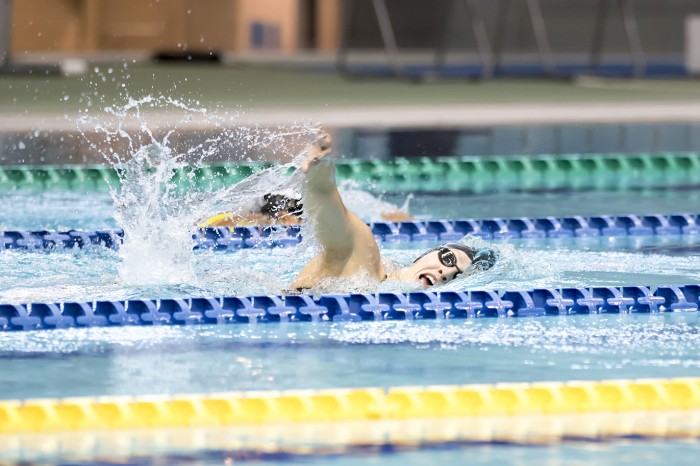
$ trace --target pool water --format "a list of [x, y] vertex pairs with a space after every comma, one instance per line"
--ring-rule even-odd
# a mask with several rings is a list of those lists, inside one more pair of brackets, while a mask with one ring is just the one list
[[[437, 464], [514, 465], [544, 464], [551, 465], [641, 465], [694, 465], [700, 446], [695, 440], [679, 439], [664, 441], [652, 438], [601, 438], [596, 440], [570, 439], [551, 444], [544, 443], [526, 444], [508, 441], [490, 442], [480, 441], [450, 441], [425, 443], [407, 442], [403, 443], [391, 442], [362, 443], [343, 446], [284, 445], [274, 446], [272, 441], [261, 448], [227, 448], [220, 437], [216, 446], [195, 449], [184, 446], [193, 440], [201, 445], [202, 437], [191, 439], [182, 431], [169, 436], [153, 437], [143, 433], [138, 436], [119, 436], [113, 438], [82, 436], [77, 443], [80, 454], [71, 453], [71, 449], [60, 450], [60, 443], [50, 446], [32, 441], [25, 442], [22, 446], [23, 457], [29, 460], [18, 464], [49, 464], [83, 466], [98, 464], [136, 466], [185, 465], [212, 466], [238, 464], [255, 464], [273, 466], [294, 464], [309, 465], [399, 465], [430, 466]], [[0, 461], [11, 457], [8, 448], [0, 452]], [[234, 431], [227, 431], [229, 442], [241, 436]], [[207, 436], [207, 432], [194, 430], [193, 436]], [[101, 445], [95, 446], [91, 454], [91, 446], [101, 441]]]
[[[445, 218], [450, 219], [466, 218], [519, 217], [541, 217], [552, 216], [559, 217], [577, 215], [585, 216], [608, 215], [625, 215], [629, 214], [646, 215], [663, 213], [694, 212], [700, 209], [700, 187], [689, 187], [684, 189], [661, 190], [657, 189], [646, 189], [622, 191], [576, 191], [518, 192], [463, 195], [451, 193], [421, 193], [410, 200], [410, 212], [417, 217], [423, 219]], [[398, 202], [403, 198], [404, 194], [390, 194], [383, 197], [388, 201]]]
[[247, 390], [308, 389], [353, 387], [582, 380], [661, 377], [700, 376], [700, 321], [695, 314], [661, 314], [586, 315], [535, 319], [462, 319], [450, 321], [407, 321], [343, 323], [303, 323], [177, 327], [90, 328], [24, 332], [0, 333], [0, 382], [3, 398], [200, 393]]
[[[407, 465], [422, 466], [432, 466], [436, 464], [490, 466], [511, 465], [522, 466], [535, 464], [577, 466], [586, 466], [593, 464], [604, 466], [631, 465], [695, 465], [700, 448], [700, 444], [693, 441], [650, 441], [626, 440], [614, 442], [571, 442], [558, 445], [537, 446], [512, 444], [482, 445], [443, 444], [419, 448], [412, 445], [374, 445], [338, 451], [329, 451], [314, 455], [297, 454], [286, 452], [243, 452], [212, 450], [198, 452], [148, 456], [144, 455], [129, 457], [102, 458], [101, 464], [116, 464], [128, 466], [184, 465], [211, 466], [226, 464], [259, 464], [267, 466], [277, 466], [293, 464], [313, 466], [331, 464], [339, 466], [362, 465], [401, 466]], [[64, 464], [80, 466], [94, 463], [77, 461], [71, 461]]]
[[[284, 293], [300, 268], [314, 255], [313, 243], [289, 249], [251, 249], [223, 252], [189, 251], [188, 225], [174, 223], [170, 210], [157, 211], [162, 198], [156, 196], [151, 204], [140, 205], [146, 216], [156, 214], [154, 220], [141, 226], [143, 230], [129, 261], [125, 260], [125, 251], [118, 252], [97, 247], [49, 252], [5, 251], [0, 255], [0, 300], [9, 303], [70, 300], [93, 300], [203, 296], [274, 294]], [[694, 235], [675, 236], [525, 239], [493, 242], [502, 257], [493, 270], [461, 279], [435, 289], [447, 291], [484, 287], [513, 290], [540, 287], [573, 287], [607, 285], [672, 285], [697, 283], [700, 275], [698, 240]], [[369, 193], [344, 185], [342, 194], [349, 207], [367, 221], [380, 220], [382, 212], [403, 207], [418, 218], [427, 220], [445, 218], [666, 213], [690, 211], [700, 195], [700, 189], [660, 191], [517, 193], [498, 193], [487, 195], [466, 195], [441, 193], [406, 195]], [[70, 191], [37, 192], [16, 190], [0, 193], [0, 224], [6, 229], [56, 229], [77, 228], [94, 229], [119, 227], [114, 217], [125, 216], [114, 208], [121, 200], [119, 193], [92, 193], [88, 196]], [[416, 284], [360, 280], [331, 282], [317, 292], [380, 291], [417, 291]], [[433, 242], [408, 242], [399, 244], [381, 244], [382, 253], [399, 263], [408, 264], [423, 251], [437, 244]], [[179, 236], [168, 235], [177, 230], [185, 231], [184, 250], [179, 257], [170, 252]], [[483, 245], [483, 241], [473, 238], [468, 241], [475, 245]], [[168, 203], [177, 204], [177, 198], [167, 198]]]
[[[695, 313], [686, 315], [574, 316], [563, 319], [501, 320], [482, 319], [450, 322], [375, 322], [352, 324], [237, 325], [220, 327], [118, 328], [78, 329], [0, 334], [0, 386], [4, 387], [1, 397], [53, 397], [70, 395], [199, 392], [231, 390], [450, 383], [551, 380], [689, 375], [699, 369], [692, 348], [696, 345], [697, 319]], [[7, 250], [0, 253], [0, 302], [11, 303], [111, 300], [275, 294], [282, 294], [303, 264], [315, 253], [312, 247], [193, 252], [190, 263], [181, 264], [187, 273], [172, 283], [139, 283], [138, 278], [126, 281], [118, 268], [123, 264], [118, 251], [96, 247], [46, 252]], [[503, 290], [598, 286], [671, 285], [700, 283], [700, 246], [693, 235], [678, 236], [517, 239], [492, 242], [503, 256], [493, 269], [433, 288], [436, 292], [485, 288]], [[8, 224], [39, 227], [45, 214], [74, 212], [75, 225], [110, 226], [111, 199], [107, 193], [89, 202], [77, 194], [64, 192], [32, 193], [3, 193], [30, 206], [44, 205], [24, 214], [18, 208], [5, 218]], [[492, 215], [502, 215], [504, 207], [517, 208], [516, 198], [523, 202], [525, 214], [531, 213], [532, 195], [503, 193], [466, 202], [457, 196], [415, 195], [410, 210], [431, 205], [436, 216], [461, 214], [439, 210], [441, 205], [461, 206], [465, 216], [477, 200], [494, 206]], [[387, 291], [421, 291], [419, 284], [357, 281], [330, 283], [324, 292]], [[400, 263], [409, 263], [434, 242], [381, 244], [382, 253]], [[582, 195], [600, 200], [600, 213], [615, 213], [615, 209], [641, 204], [636, 193], [615, 193], [618, 204], [610, 206], [611, 193], [587, 192]], [[553, 203], [542, 202], [538, 215], [560, 211], [577, 212], [582, 193], [552, 193]], [[350, 192], [372, 210], [385, 205], [371, 197]], [[44, 385], [45, 374], [55, 374], [53, 385]], [[157, 262], [147, 261], [147, 267], [157, 267]], [[472, 237], [474, 245], [484, 241]], [[648, 203], [659, 202], [652, 195]]]
[[[46, 397], [194, 393], [253, 390], [546, 381], [700, 376], [700, 321], [697, 314], [662, 314], [583, 315], [522, 319], [470, 319], [446, 321], [398, 321], [394, 322], [250, 324], [185, 327], [110, 327], [0, 333], [0, 397], [6, 399]], [[175, 270], [155, 257], [141, 258], [147, 268], [162, 268], [176, 278], [166, 283], [139, 281], [139, 270], [124, 271], [119, 252], [98, 247], [47, 252], [7, 251], [0, 252], [0, 302], [13, 303], [235, 295], [282, 294], [314, 249], [305, 245], [287, 249], [250, 249], [223, 252], [195, 251]], [[437, 287], [434, 291], [640, 285], [653, 286], [700, 283], [700, 246], [695, 236], [669, 236], [598, 238], [522, 239], [493, 242], [503, 257], [492, 270]], [[494, 444], [447, 445], [413, 449], [394, 445], [333, 455], [269, 455], [208, 451], [99, 459], [106, 464], [215, 464], [258, 461], [264, 464], [460, 464], [529, 464], [536, 461], [551, 464], [682, 463], [698, 455], [698, 444], [689, 442], [616, 441], [533, 446]], [[408, 210], [419, 219], [442, 218], [695, 212], [700, 190], [681, 191], [506, 193], [479, 195], [425, 193], [411, 197]], [[115, 208], [109, 193], [35, 192], [11, 191], [0, 193], [0, 224], [4, 229], [113, 228]], [[366, 221], [372, 221], [389, 204], [401, 206], [406, 194], [385, 194], [380, 199], [346, 191]], [[328, 284], [323, 292], [375, 291], [416, 291], [419, 285], [362, 281]], [[381, 244], [382, 253], [405, 264], [435, 243]], [[62, 464], [57, 457], [44, 462]]]
[[[696, 212], [700, 207], [700, 187], [670, 190], [655, 189], [631, 191], [563, 191], [536, 193], [531, 192], [478, 194], [442, 193], [422, 193], [410, 196], [408, 200], [408, 212], [419, 220], [468, 218], [569, 216], [620, 215], [632, 214], [643, 215], [665, 213]], [[107, 229], [119, 227], [114, 218], [115, 209], [112, 198], [108, 192], [92, 192], [88, 195], [75, 191], [45, 191], [13, 190], [0, 192], [0, 230], [26, 230]], [[404, 193], [370, 193], [347, 187], [340, 192], [349, 208], [367, 222], [382, 221], [381, 213], [398, 209], [406, 203], [408, 195]]]
[[[182, 279], [169, 284], [140, 284], [137, 277], [122, 277], [119, 268], [122, 264], [118, 252], [99, 247], [50, 252], [4, 251], [0, 256], [0, 301], [8, 303], [109, 300], [276, 294], [283, 294], [304, 263], [313, 256], [313, 249], [303, 247], [279, 249], [256, 248], [225, 252], [195, 251], [192, 256], [192, 270], [182, 270]], [[493, 247], [500, 251], [502, 257], [491, 270], [459, 279], [430, 289], [436, 291], [458, 291], [483, 288], [509, 290], [540, 288], [692, 284], [700, 282], [700, 250], [693, 237], [677, 236], [648, 237], [525, 239], [492, 242]], [[317, 290], [330, 293], [365, 292], [403, 292], [424, 290], [419, 284], [386, 281], [380, 284], [372, 280], [359, 278], [355, 280], [330, 281]], [[381, 253], [400, 263], [408, 264], [425, 250], [437, 244], [433, 242], [412, 242], [396, 245], [382, 245]], [[142, 266], [161, 267], [157, 262], [151, 261]], [[483, 244], [482, 240], [473, 237], [472, 244]]]

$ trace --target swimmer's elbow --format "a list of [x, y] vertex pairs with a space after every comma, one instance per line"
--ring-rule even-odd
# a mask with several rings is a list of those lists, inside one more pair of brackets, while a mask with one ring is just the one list
[[347, 260], [347, 258], [351, 256], [354, 250], [353, 246], [353, 242], [343, 239], [338, 240], [336, 239], [330, 239], [323, 242], [324, 257], [328, 261], [338, 263]]

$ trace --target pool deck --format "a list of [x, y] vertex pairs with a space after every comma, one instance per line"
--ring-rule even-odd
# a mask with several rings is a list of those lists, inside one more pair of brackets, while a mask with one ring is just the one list
[[[26, 76], [0, 75], [0, 132], [47, 131], [74, 131], [82, 111], [107, 117], [102, 108], [125, 105], [127, 97], [164, 96], [206, 109], [232, 125], [247, 124], [280, 125], [318, 121], [332, 127], [456, 127], [559, 123], [682, 122], [700, 121], [700, 81], [694, 79], [638, 80], [583, 77], [572, 80], [530, 79], [495, 79], [483, 82], [451, 79], [418, 84], [391, 79], [343, 79], [329, 66], [293, 66], [269, 63], [240, 63], [216, 65], [190, 64], [155, 64], [139, 61], [125, 65], [121, 62], [90, 64], [87, 74], [74, 76]], [[180, 129], [201, 127], [201, 121], [183, 122], [182, 113], [170, 107], [168, 111], [143, 109], [151, 129], [168, 127], [176, 123]]]

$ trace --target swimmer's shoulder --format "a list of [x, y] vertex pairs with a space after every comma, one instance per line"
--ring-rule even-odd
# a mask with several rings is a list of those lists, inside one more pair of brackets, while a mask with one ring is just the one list
[[402, 266], [402, 265], [390, 258], [383, 255], [381, 257], [381, 263], [384, 274], [382, 279], [385, 280], [391, 277], [395, 277], [398, 273]]

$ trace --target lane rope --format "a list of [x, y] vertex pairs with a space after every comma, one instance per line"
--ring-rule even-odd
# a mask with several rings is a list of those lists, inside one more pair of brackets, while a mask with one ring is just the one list
[[[216, 393], [163, 396], [123, 396], [12, 400], [0, 400], [0, 436], [10, 434], [138, 429], [205, 428], [230, 426], [351, 422], [406, 421], [421, 419], [432, 419], [527, 418], [534, 424], [546, 421], [549, 416], [639, 412], [644, 413], [680, 412], [697, 422], [697, 412], [700, 408], [700, 378], [678, 378], [674, 379], [655, 379], [514, 383], [503, 383], [492, 385], [464, 385], [338, 389]], [[668, 431], [685, 428], [700, 434], [700, 423], [691, 425], [661, 426]], [[630, 430], [630, 425], [610, 425], [609, 430], [620, 433]], [[591, 426], [577, 425], [578, 432], [584, 431]], [[652, 426], [641, 426], [641, 430], [653, 431]]]
[[344, 322], [398, 320], [436, 320], [493, 317], [539, 317], [551, 315], [564, 316], [575, 314], [689, 312], [697, 312], [700, 301], [700, 285], [678, 286], [639, 286], [541, 289], [506, 291], [490, 290], [452, 291], [434, 291], [401, 293], [302, 295], [265, 295], [245, 297], [202, 297], [159, 299], [139, 299], [116, 301], [58, 302], [46, 303], [0, 304], [0, 331], [14, 331], [63, 328], [141, 325], [176, 325], [301, 322]]
[[[405, 158], [397, 157], [390, 160], [355, 159], [340, 159], [335, 163], [338, 180], [351, 179], [365, 185], [376, 185], [386, 190], [409, 191], [462, 191], [483, 192], [507, 190], [572, 189], [614, 189], [680, 186], [700, 183], [700, 153], [693, 152], [665, 153], [525, 155], [519, 156], [454, 156]], [[12, 166], [0, 167], [0, 188], [105, 190], [108, 185], [119, 186], [118, 170], [108, 166], [64, 165], [60, 166]], [[216, 164], [182, 168], [175, 173], [174, 180], [181, 187], [196, 186], [206, 187], [229, 186], [259, 171], [274, 166], [269, 163]]]
[[[641, 236], [700, 235], [700, 214], [680, 213], [664, 215], [618, 215], [547, 217], [534, 218], [526, 217], [393, 222], [376, 222], [368, 224], [378, 242], [393, 243], [425, 241], [456, 241], [467, 235], [475, 236], [488, 240], [527, 238], [549, 238]], [[234, 250], [256, 247], [294, 247], [302, 241], [302, 230], [299, 225], [289, 226], [263, 226], [212, 227], [196, 229], [192, 235], [194, 249]], [[116, 249], [121, 244], [124, 232], [120, 229], [110, 230], [81, 230], [74, 229], [65, 231], [5, 231], [0, 234], [0, 249], [60, 249], [98, 245]]]

